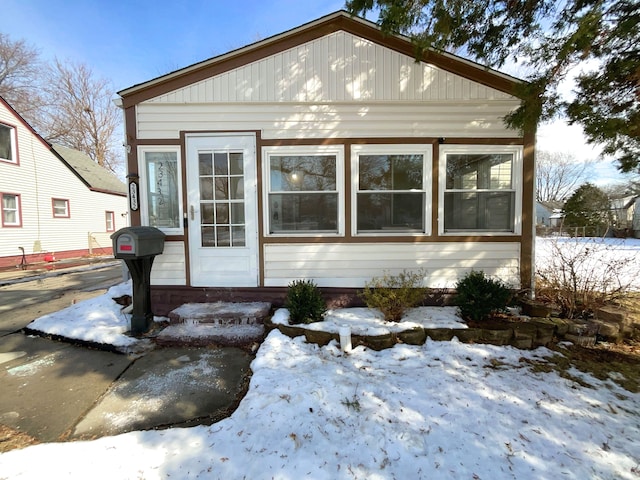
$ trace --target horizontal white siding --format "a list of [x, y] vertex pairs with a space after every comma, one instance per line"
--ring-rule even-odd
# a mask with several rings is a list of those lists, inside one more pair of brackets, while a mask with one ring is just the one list
[[160, 103], [283, 102], [403, 101], [407, 102], [511, 99], [510, 95], [482, 85], [423, 62], [418, 63], [411, 57], [345, 32], [340, 31], [326, 36], [155, 98], [149, 101]]
[[177, 242], [165, 242], [163, 254], [156, 256], [152, 267], [151, 276], [151, 285], [186, 285], [186, 267], [184, 242]]
[[520, 247], [518, 243], [451, 242], [447, 243], [422, 243], [404, 244], [392, 243], [358, 244], [268, 244], [264, 246], [265, 286], [285, 286], [295, 279], [313, 279], [318, 286], [333, 287], [363, 287], [366, 282], [385, 273], [396, 274], [406, 270], [414, 271], [424, 269], [426, 285], [433, 288], [453, 288], [457, 280], [472, 270], [483, 270], [487, 275], [494, 276], [515, 287], [520, 285], [519, 266]]
[[201, 131], [230, 130], [243, 131], [260, 130], [264, 139], [395, 137], [516, 137], [518, 133], [505, 128], [502, 118], [519, 105], [517, 101], [470, 101], [465, 103], [447, 103], [443, 102], [414, 104], [382, 103], [365, 105], [351, 104], [260, 104], [250, 103], [228, 104], [140, 104], [137, 108], [137, 133], [139, 139], [178, 139], [180, 131]]
[[[88, 187], [22, 124], [17, 121], [4, 107], [0, 105], [0, 121], [17, 126], [17, 139], [20, 165], [12, 165], [0, 161], [0, 192], [19, 194], [21, 201], [22, 227], [14, 228], [0, 227], [0, 256], [13, 256], [20, 255], [19, 247], [23, 247], [26, 254], [89, 249], [90, 235], [94, 235], [93, 242], [94, 253], [100, 253], [95, 244], [108, 248], [105, 211], [113, 211], [115, 219], [115, 230], [127, 226], [128, 216], [128, 205], [126, 197], [90, 191]], [[52, 198], [68, 199], [70, 218], [53, 218]]]

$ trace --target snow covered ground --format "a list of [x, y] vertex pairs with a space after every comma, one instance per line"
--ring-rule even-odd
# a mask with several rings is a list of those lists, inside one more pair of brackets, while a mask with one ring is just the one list
[[[300, 337], [293, 340], [273, 330], [255, 355], [250, 389], [233, 416], [211, 426], [129, 433], [88, 442], [45, 444], [0, 454], [0, 479], [72, 478], [77, 479], [244, 479], [459, 479], [640, 479], [640, 394], [624, 390], [610, 379], [602, 381], [576, 370], [570, 371], [581, 383], [532, 369], [530, 363], [543, 362], [553, 353], [543, 347], [530, 352], [508, 347], [429, 341], [423, 346], [398, 345], [378, 353], [360, 346], [345, 354], [335, 341], [324, 347], [308, 344]], [[60, 336], [91, 331], [91, 340], [126, 347], [126, 318], [111, 299], [131, 288], [126, 284], [112, 288], [106, 295], [41, 318], [29, 327], [57, 328]], [[366, 324], [377, 316], [358, 310], [335, 312], [325, 328], [336, 328], [348, 320], [352, 329], [380, 328]], [[415, 310], [407, 322], [459, 322], [452, 310]], [[639, 262], [640, 241], [631, 240], [625, 247]]]

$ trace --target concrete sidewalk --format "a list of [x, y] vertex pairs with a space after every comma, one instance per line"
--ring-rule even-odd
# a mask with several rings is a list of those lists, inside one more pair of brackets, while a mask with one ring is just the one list
[[116, 259], [112, 256], [97, 256], [95, 257], [87, 257], [73, 258], [47, 263], [29, 264], [26, 270], [14, 267], [8, 267], [0, 269], [0, 286], [32, 281], [48, 277], [62, 275], [67, 273], [99, 268], [103, 268], [109, 266], [122, 264], [121, 260]]
[[244, 395], [250, 375], [251, 354], [239, 348], [163, 348], [152, 350], [137, 358], [19, 334], [12, 334], [0, 338], [0, 423], [35, 438], [39, 442], [51, 442], [80, 439], [89, 439], [131, 431], [212, 423], [229, 415]]

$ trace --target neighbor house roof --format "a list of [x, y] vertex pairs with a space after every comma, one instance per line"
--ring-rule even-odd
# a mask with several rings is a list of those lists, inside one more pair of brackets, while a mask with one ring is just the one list
[[[261, 59], [273, 54], [338, 31], [345, 31], [385, 46], [400, 53], [415, 57], [415, 48], [409, 37], [397, 34], [391, 35], [383, 32], [378, 25], [369, 21], [352, 15], [345, 11], [339, 11], [288, 31], [232, 51], [189, 66], [122, 90], [118, 92], [124, 101], [122, 105], [126, 108], [149, 99], [221, 73]], [[512, 95], [518, 95], [516, 87], [524, 81], [455, 55], [433, 49], [427, 49], [421, 55], [420, 60], [484, 85]]]
[[53, 145], [52, 149], [91, 190], [100, 192], [127, 196], [127, 189], [125, 184], [109, 171], [95, 162], [86, 154], [80, 151], [59, 145]]

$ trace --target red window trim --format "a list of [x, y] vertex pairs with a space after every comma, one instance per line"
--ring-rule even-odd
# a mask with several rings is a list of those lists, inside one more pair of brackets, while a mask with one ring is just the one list
[[107, 220], [107, 218], [105, 215], [106, 228], [106, 232], [114, 232], [115, 230], [115, 212], [113, 211], [105, 211], [105, 213], [111, 217], [111, 228], [109, 228], [109, 224]]
[[0, 124], [8, 127], [12, 130], [14, 151], [13, 152], [15, 155], [15, 159], [10, 161], [11, 160], [1, 159], [0, 157], [0, 162], [4, 164], [13, 165], [19, 166], [20, 160], [18, 144], [18, 134], [17, 125], [2, 121]]
[[[22, 208], [21, 199], [21, 195], [16, 193], [6, 192], [0, 192], [0, 220], [3, 228], [21, 228], [23, 225], [22, 219], [22, 215], [21, 206]], [[5, 195], [9, 195], [17, 197], [17, 201], [18, 223], [16, 224], [5, 224], [4, 217], [3, 198]]]
[[[53, 218], [69, 218], [71, 217], [70, 208], [70, 203], [68, 199], [62, 198], [52, 198], [52, 212]], [[57, 215], [55, 211], [55, 201], [62, 201], [66, 202], [66, 215]]]

